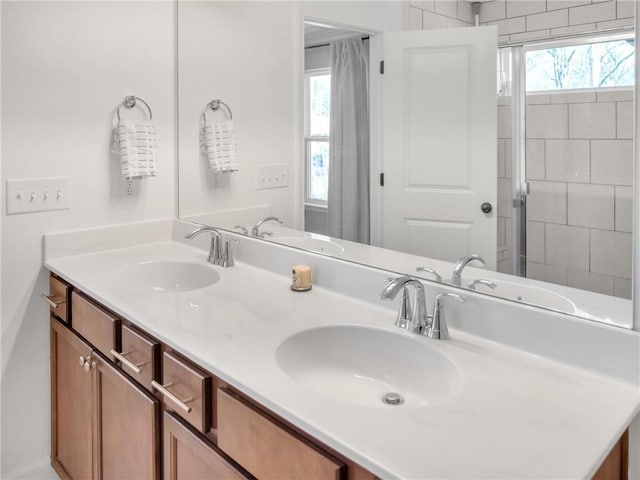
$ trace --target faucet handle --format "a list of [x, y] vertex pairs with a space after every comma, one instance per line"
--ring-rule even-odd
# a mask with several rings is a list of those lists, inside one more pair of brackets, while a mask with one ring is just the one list
[[226, 239], [225, 244], [224, 253], [220, 265], [225, 268], [229, 267], [233, 267], [235, 264], [232, 252], [231, 242], [238, 243], [238, 240], [232, 240]]
[[488, 287], [494, 290], [497, 286], [495, 283], [489, 280], [483, 279], [479, 279], [473, 281], [468, 284], [468, 288], [472, 290], [476, 290], [476, 285], [483, 285]]
[[455, 293], [447, 292], [439, 294], [435, 297], [434, 307], [434, 311], [431, 324], [427, 328], [425, 331], [426, 336], [433, 339], [444, 340], [450, 338], [445, 316], [444, 308], [442, 302], [443, 298], [448, 297], [453, 298], [462, 303], [465, 303], [465, 298]]
[[413, 321], [413, 309], [411, 305], [411, 301], [409, 291], [405, 285], [402, 290], [402, 297], [395, 324], [397, 327], [408, 329], [410, 325]]
[[420, 266], [416, 268], [417, 273], [418, 272], [426, 272], [432, 274], [437, 282], [442, 282], [442, 276], [435, 270], [431, 268], [422, 266]]
[[269, 237], [273, 236], [273, 232], [267, 231], [263, 231], [265, 232], [261, 232], [258, 236], [260, 236], [258, 237], [264, 239], [265, 237]]
[[248, 235], [248, 230], [245, 226], [241, 225], [236, 225], [232, 228], [237, 229], [239, 229], [243, 235]]

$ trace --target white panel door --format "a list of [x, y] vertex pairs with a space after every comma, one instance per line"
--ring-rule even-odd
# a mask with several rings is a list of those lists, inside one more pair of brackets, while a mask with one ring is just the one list
[[[490, 269], [496, 268], [497, 236], [496, 226], [497, 210], [497, 140], [496, 71], [497, 36], [495, 27], [476, 27], [441, 30], [413, 31], [383, 34], [384, 61], [382, 119], [384, 188], [382, 186], [382, 247], [454, 262], [467, 253], [481, 254]], [[486, 201], [494, 208], [487, 215], [480, 208]]]

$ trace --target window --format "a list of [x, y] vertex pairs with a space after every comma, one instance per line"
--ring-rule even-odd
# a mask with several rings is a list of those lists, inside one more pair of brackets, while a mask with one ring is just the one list
[[329, 163], [330, 101], [330, 95], [331, 77], [329, 69], [307, 71], [305, 75], [305, 141], [306, 153], [305, 157], [306, 171], [306, 194], [305, 203], [320, 206], [326, 206], [328, 197]]
[[526, 88], [527, 92], [573, 89], [588, 89], [633, 86], [635, 78], [634, 72], [635, 68], [634, 41], [632, 37], [626, 38], [617, 38], [570, 45], [566, 43], [529, 49], [526, 53]]

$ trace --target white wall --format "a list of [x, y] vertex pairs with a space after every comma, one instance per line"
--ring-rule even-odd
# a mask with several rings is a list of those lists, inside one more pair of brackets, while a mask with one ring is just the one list
[[413, 30], [450, 28], [472, 26], [474, 22], [471, 3], [466, 0], [410, 0], [407, 14], [408, 29]]
[[[6, 216], [2, 194], [2, 428], [2, 477], [48, 456], [50, 449], [49, 418], [49, 340], [48, 309], [38, 295], [48, 291], [47, 273], [42, 267], [42, 233], [52, 231], [173, 216], [175, 212], [175, 6], [172, 2], [22, 2], [3, 1], [2, 7], [2, 186], [6, 179], [40, 176], [71, 176], [71, 210], [23, 215]], [[119, 177], [117, 160], [109, 154], [111, 116], [115, 107], [127, 94], [134, 94], [149, 102], [158, 126], [159, 160], [157, 178], [145, 180], [134, 197], [129, 198]]]
[[[183, 2], [179, 5], [179, 90], [180, 186], [180, 214], [185, 217], [198, 213], [267, 204], [272, 205], [272, 212], [291, 226], [293, 221], [294, 191], [292, 184], [285, 188], [257, 190], [255, 183], [257, 165], [287, 164], [291, 177], [295, 171], [294, 156], [296, 152], [293, 61], [296, 57], [294, 35], [295, 5], [287, 2]], [[223, 100], [231, 108], [238, 139], [238, 154], [239, 172], [213, 175], [199, 149], [199, 120], [204, 107], [209, 101], [217, 98]], [[206, 117], [212, 121], [224, 119], [223, 113], [209, 111]]]

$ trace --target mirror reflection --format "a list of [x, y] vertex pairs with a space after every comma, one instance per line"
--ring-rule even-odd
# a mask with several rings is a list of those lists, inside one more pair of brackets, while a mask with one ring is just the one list
[[[578, 6], [509, 0], [478, 5], [462, 1], [428, 2], [180, 2], [178, 28], [180, 217], [320, 253], [450, 284], [591, 319], [627, 326], [631, 324], [631, 222], [633, 155], [634, 68], [633, 9], [618, 0], [615, 21], [579, 24]], [[566, 24], [534, 24], [567, 14]], [[513, 26], [526, 17], [530, 30], [522, 32]], [[219, 100], [229, 109], [211, 107]], [[225, 169], [231, 159], [236, 168]]]

